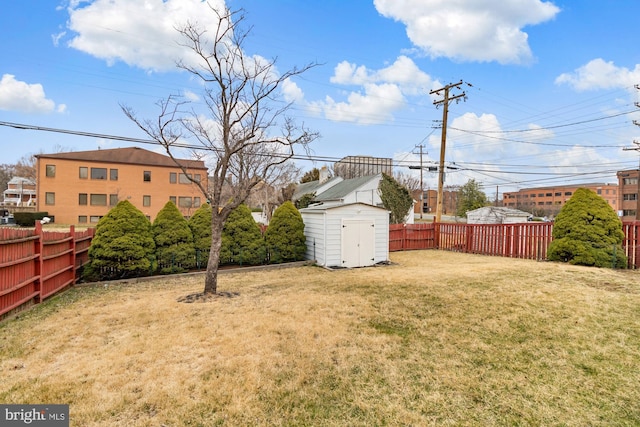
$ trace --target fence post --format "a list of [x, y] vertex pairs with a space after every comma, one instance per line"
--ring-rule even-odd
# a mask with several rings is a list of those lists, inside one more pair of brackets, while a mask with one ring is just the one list
[[70, 237], [72, 237], [71, 242], [71, 262], [73, 267], [72, 270], [73, 277], [73, 281], [71, 284], [72, 286], [76, 284], [76, 274], [78, 267], [77, 269], [76, 258], [76, 238], [75, 227], [74, 225], [70, 225]]
[[35, 290], [37, 293], [33, 301], [37, 304], [41, 302], [42, 275], [43, 269], [43, 257], [44, 235], [41, 222], [37, 220], [35, 222], [35, 233], [38, 238], [34, 242], [34, 254], [37, 255], [36, 259], [34, 260], [35, 264], [35, 272], [37, 279], [35, 282]]

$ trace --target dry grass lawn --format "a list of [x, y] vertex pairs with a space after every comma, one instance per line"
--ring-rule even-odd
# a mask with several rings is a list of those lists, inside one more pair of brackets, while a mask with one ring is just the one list
[[374, 426], [500, 426], [504, 425], [563, 426], [640, 426], [640, 272], [600, 269], [435, 251], [392, 253], [393, 266], [335, 271], [312, 267], [221, 275], [219, 291], [238, 292], [238, 296], [202, 303], [181, 303], [176, 300], [203, 288], [202, 277], [163, 278], [153, 282], [79, 286], [0, 325], [0, 403], [69, 403], [72, 426]]

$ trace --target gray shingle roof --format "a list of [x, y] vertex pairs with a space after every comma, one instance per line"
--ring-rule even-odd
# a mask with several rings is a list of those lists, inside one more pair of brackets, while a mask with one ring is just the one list
[[362, 186], [372, 180], [377, 179], [378, 175], [370, 175], [372, 176], [367, 176], [349, 179], [346, 179], [323, 192], [316, 196], [313, 200], [319, 202], [342, 199]]

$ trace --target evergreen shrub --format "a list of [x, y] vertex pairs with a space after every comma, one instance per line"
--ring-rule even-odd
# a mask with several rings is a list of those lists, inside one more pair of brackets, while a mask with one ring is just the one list
[[555, 219], [553, 230], [553, 239], [549, 247], [547, 256], [549, 260], [567, 262], [571, 264], [601, 267], [626, 268], [627, 260], [622, 247], [624, 236], [622, 229], [622, 223], [611, 206], [601, 197], [591, 190], [584, 188], [580, 188], [574, 192], [573, 196], [567, 201], [558, 214]]
[[274, 213], [265, 234], [265, 238], [269, 255], [269, 259], [271, 263], [279, 263], [302, 260], [305, 258], [306, 247], [304, 231], [304, 223], [301, 215], [292, 202], [288, 201], [277, 208]]
[[192, 232], [196, 257], [196, 268], [206, 268], [208, 261], [212, 239], [212, 209], [210, 204], [204, 204], [194, 213], [188, 221], [188, 224]]
[[224, 225], [222, 233], [222, 243], [220, 253], [220, 264], [258, 265], [266, 262], [266, 249], [264, 238], [258, 225], [253, 218], [250, 210], [246, 205], [242, 204], [231, 212]]
[[105, 215], [98, 223], [96, 227], [96, 232], [88, 252], [90, 262], [84, 270], [84, 278], [88, 280], [115, 279], [151, 275], [155, 269], [155, 244], [151, 228], [151, 224], [144, 214], [128, 201], [124, 200], [120, 202]]
[[152, 228], [156, 249], [156, 256], [158, 264], [158, 271], [162, 274], [177, 273], [187, 271], [195, 266], [195, 252], [192, 232], [186, 220], [173, 202], [169, 201], [165, 205], [159, 212], [153, 224]]

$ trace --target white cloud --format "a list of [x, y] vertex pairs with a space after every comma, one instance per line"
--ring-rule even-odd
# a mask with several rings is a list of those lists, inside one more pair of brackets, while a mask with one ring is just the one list
[[219, 11], [225, 7], [224, 0], [149, 0], [141, 1], [119, 0], [96, 0], [87, 5], [82, 2], [75, 1], [70, 3], [68, 10], [70, 16], [68, 27], [75, 35], [68, 44], [72, 47], [113, 64], [118, 61], [144, 69], [160, 71], [174, 69], [177, 60], [189, 61], [190, 52], [179, 44], [179, 35], [175, 28], [185, 25], [188, 21], [204, 28], [217, 28], [217, 20], [215, 14], [210, 10], [209, 4]]
[[344, 61], [336, 66], [330, 81], [335, 84], [350, 86], [359, 86], [358, 90], [347, 92], [346, 101], [338, 102], [328, 95], [324, 101], [310, 103], [311, 106], [322, 111], [329, 120], [367, 124], [375, 124], [393, 120], [393, 113], [405, 107], [407, 96], [427, 95], [434, 83], [431, 77], [419, 69], [411, 59], [405, 56], [400, 56], [394, 63], [387, 67], [379, 70], [373, 70]]
[[302, 90], [298, 87], [296, 83], [288, 78], [283, 81], [282, 86], [282, 92], [284, 97], [287, 102], [297, 102], [301, 103], [304, 99], [304, 94]]
[[600, 58], [597, 58], [578, 68], [570, 73], [564, 73], [557, 77], [555, 81], [556, 84], [567, 84], [577, 91], [583, 91], [601, 89], [624, 88], [632, 89], [634, 84], [640, 82], [640, 64], [637, 64], [633, 70], [623, 67], [618, 67], [611, 61], [607, 62]]
[[184, 90], [183, 93], [183, 95], [188, 101], [193, 102], [197, 102], [200, 100], [200, 96], [193, 92], [188, 90]]
[[478, 0], [471, 2], [464, 0], [374, 0], [375, 7], [381, 15], [403, 23], [406, 27], [407, 35], [413, 44], [432, 57], [445, 57], [465, 61], [496, 61], [500, 63], [527, 63], [532, 61], [532, 55], [528, 42], [528, 34], [521, 30], [524, 26], [537, 24], [553, 19], [560, 9], [552, 3], [538, 0]]
[[0, 81], [0, 110], [11, 111], [16, 111], [26, 113], [49, 113], [54, 111], [63, 112], [67, 109], [63, 103], [57, 106], [53, 100], [47, 99], [42, 84], [30, 84], [15, 79], [15, 76], [5, 73]]
[[405, 100], [398, 86], [393, 84], [367, 84], [363, 86], [364, 94], [359, 92], [352, 92], [348, 95], [347, 102], [336, 102], [331, 97], [327, 96], [324, 102], [311, 103], [313, 106], [321, 109], [329, 120], [345, 122], [353, 122], [361, 124], [375, 124], [387, 122], [393, 119], [392, 113], [402, 108], [405, 104]]

